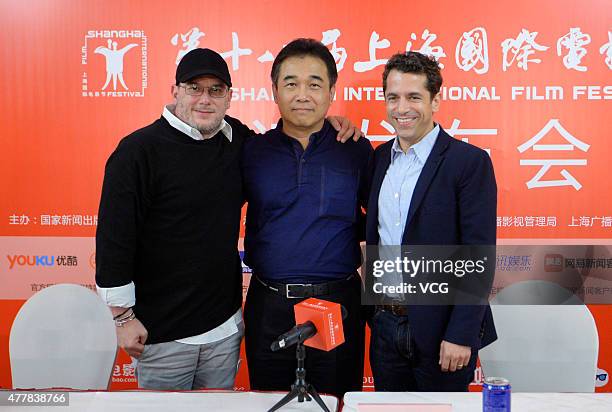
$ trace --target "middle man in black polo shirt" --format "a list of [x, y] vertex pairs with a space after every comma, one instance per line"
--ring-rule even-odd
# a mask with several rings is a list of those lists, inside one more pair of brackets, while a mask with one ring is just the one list
[[361, 208], [367, 199], [368, 167], [373, 151], [367, 138], [342, 144], [336, 140], [337, 133], [325, 119], [334, 96], [337, 71], [333, 56], [323, 44], [313, 39], [296, 39], [283, 48], [273, 63], [271, 74], [274, 97], [282, 118], [276, 127], [265, 134], [248, 140], [244, 145], [243, 168], [245, 191], [248, 204], [245, 241], [245, 261], [253, 270], [244, 312], [246, 349], [251, 389], [288, 391], [295, 380], [296, 359], [294, 349], [271, 352], [270, 345], [280, 335], [295, 326], [293, 305], [311, 296], [343, 304], [349, 314], [343, 323], [346, 342], [330, 352], [307, 348], [306, 364], [307, 380], [320, 392], [341, 396], [348, 391], [361, 391], [363, 381], [364, 337], [365, 320], [361, 314], [360, 293], [361, 282], [356, 271], [361, 262], [359, 242], [363, 228]]

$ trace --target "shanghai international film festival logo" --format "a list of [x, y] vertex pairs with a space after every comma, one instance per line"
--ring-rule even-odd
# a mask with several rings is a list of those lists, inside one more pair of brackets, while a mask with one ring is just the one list
[[81, 49], [81, 63], [83, 68], [82, 77], [82, 97], [144, 97], [148, 79], [147, 35], [141, 30], [89, 30], [84, 38], [84, 44]]

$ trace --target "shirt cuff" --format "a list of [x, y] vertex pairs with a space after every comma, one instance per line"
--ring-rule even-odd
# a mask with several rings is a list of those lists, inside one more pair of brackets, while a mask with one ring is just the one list
[[98, 294], [108, 306], [121, 307], [127, 308], [135, 306], [135, 286], [132, 281], [128, 284], [123, 286], [107, 288], [103, 288], [96, 285]]

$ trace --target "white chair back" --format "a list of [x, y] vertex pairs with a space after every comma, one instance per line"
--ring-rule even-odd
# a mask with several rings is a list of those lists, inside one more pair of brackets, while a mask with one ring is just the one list
[[109, 309], [94, 292], [82, 286], [71, 284], [61, 284], [45, 288], [28, 299], [19, 311], [10, 330], [9, 347], [13, 388], [61, 388], [84, 389], [107, 389], [117, 353], [117, 342], [115, 326]]
[[538, 280], [531, 280], [517, 283], [503, 289], [493, 300], [491, 306], [499, 339], [480, 351], [479, 356], [485, 376], [501, 376], [509, 379], [514, 392], [594, 392], [599, 343], [596, 325], [593, 317], [588, 308], [576, 297], [564, 288], [550, 282]]

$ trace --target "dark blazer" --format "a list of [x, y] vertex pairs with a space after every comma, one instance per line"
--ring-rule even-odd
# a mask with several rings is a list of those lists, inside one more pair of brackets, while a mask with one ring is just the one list
[[[487, 153], [481, 149], [453, 138], [440, 128], [437, 139], [418, 179], [412, 197], [402, 240], [402, 245], [494, 245], [496, 241], [496, 214], [497, 190], [492, 163]], [[409, 323], [417, 346], [422, 353], [438, 355], [442, 340], [470, 347], [477, 350], [494, 341], [497, 337], [489, 305], [426, 306], [414, 305], [408, 308]], [[366, 231], [366, 244], [371, 245], [379, 244], [378, 225], [378, 199], [383, 180], [390, 163], [393, 139], [377, 148], [374, 155], [374, 170], [367, 212]]]

